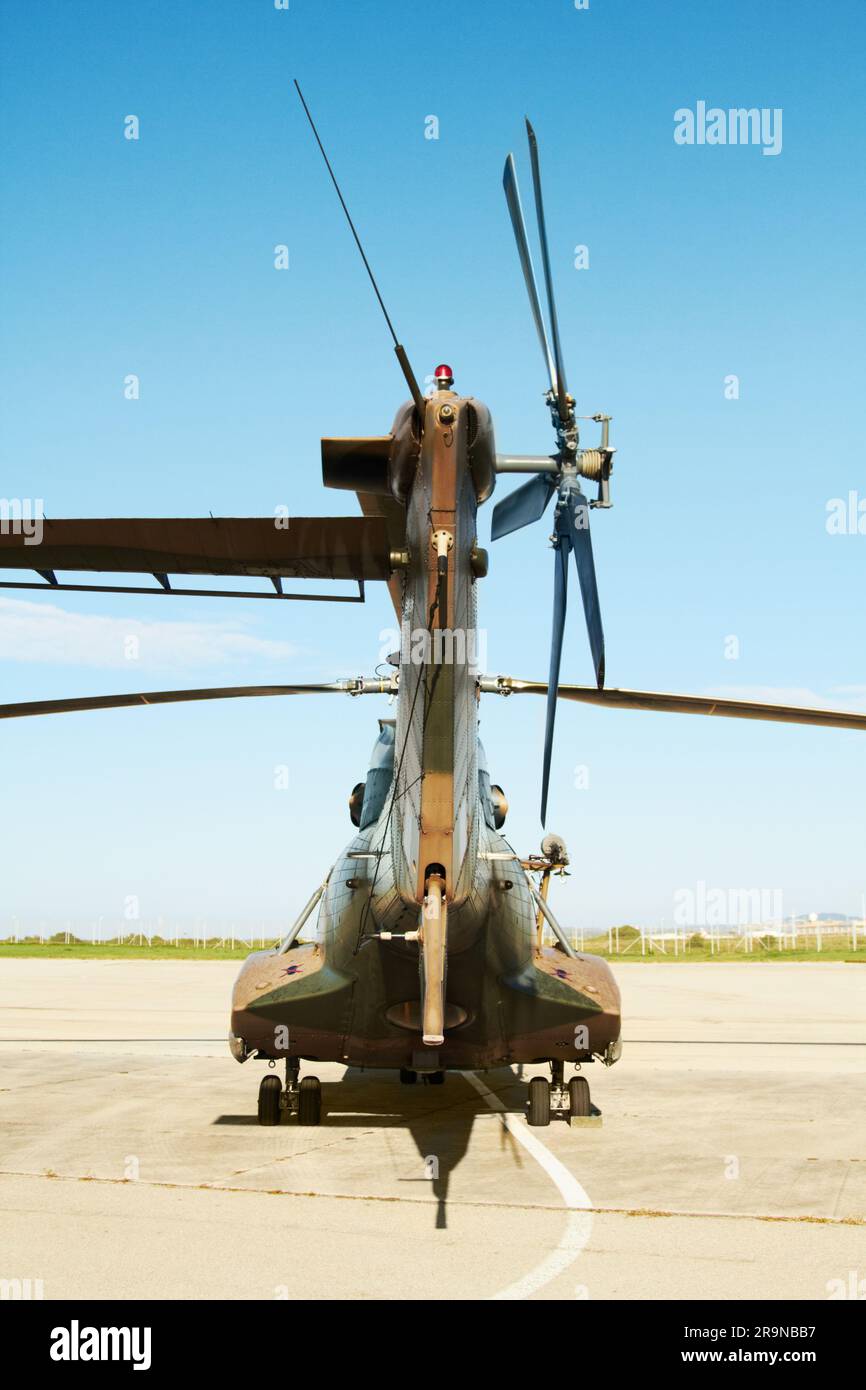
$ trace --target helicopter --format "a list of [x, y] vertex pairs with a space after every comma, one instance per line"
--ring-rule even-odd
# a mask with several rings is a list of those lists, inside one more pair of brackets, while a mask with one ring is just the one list
[[[560, 699], [603, 706], [866, 730], [866, 715], [702, 696], [606, 688], [604, 635], [589, 523], [591, 511], [608, 511], [614, 458], [609, 415], [596, 411], [599, 444], [582, 448], [575, 399], [568, 390], [557, 318], [535, 131], [526, 125], [547, 316], [543, 313], [512, 154], [505, 160], [504, 192], [547, 377], [545, 399], [554, 433], [553, 451], [539, 456], [497, 455], [491, 413], [481, 401], [455, 390], [451, 365], [436, 367], [432, 392], [424, 396], [388, 313], [309, 109], [295, 85], [386, 320], [409, 393], [386, 436], [322, 439], [323, 486], [356, 493], [360, 517], [254, 518], [44, 520], [41, 539], [0, 532], [0, 568], [36, 570], [41, 581], [2, 581], [5, 588], [239, 597], [238, 590], [177, 588], [174, 575], [262, 577], [273, 591], [243, 591], [251, 599], [324, 601], [332, 595], [284, 591], [283, 580], [354, 580], [359, 594], [338, 601], [364, 602], [366, 583], [384, 582], [399, 621], [401, 642], [387, 673], [314, 684], [248, 685], [0, 704], [0, 718], [216, 699], [303, 695], [386, 696], [397, 702], [395, 718], [381, 718], [367, 776], [348, 798], [354, 834], [279, 945], [249, 954], [234, 984], [228, 1042], [234, 1059], [270, 1062], [257, 1094], [259, 1123], [277, 1126], [286, 1114], [309, 1126], [322, 1120], [322, 1085], [301, 1064], [325, 1063], [398, 1072], [401, 1084], [442, 1084], [447, 1072], [541, 1064], [550, 1071], [527, 1082], [527, 1121], [534, 1127], [596, 1115], [583, 1065], [614, 1065], [622, 1053], [621, 1001], [614, 975], [604, 958], [576, 951], [548, 902], [549, 882], [567, 871], [569, 855], [561, 837], [546, 832], [539, 853], [520, 857], [503, 834], [509, 804], [500, 785], [491, 781], [478, 730], [481, 697], [544, 696], [546, 705], [541, 785], [541, 824], [546, 822], [556, 710]], [[554, 592], [549, 670], [545, 681], [479, 673], [474, 652], [479, 587], [488, 575], [489, 555], [478, 543], [478, 512], [502, 475], [530, 475], [492, 510], [493, 543], [553, 512]], [[595, 684], [562, 684], [560, 676], [572, 555], [588, 634]], [[157, 587], [62, 583], [62, 570], [154, 576]], [[301, 945], [300, 933], [317, 908], [315, 940]], [[588, 501], [584, 482], [598, 490]], [[285, 1084], [274, 1066], [285, 1063]]]

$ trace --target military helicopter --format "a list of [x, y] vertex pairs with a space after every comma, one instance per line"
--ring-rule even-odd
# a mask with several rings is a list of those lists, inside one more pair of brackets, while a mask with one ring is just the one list
[[[398, 1070], [401, 1083], [441, 1084], [447, 1071], [542, 1063], [551, 1072], [528, 1083], [527, 1118], [531, 1126], [549, 1125], [552, 1114], [586, 1118], [594, 1110], [582, 1063], [614, 1064], [621, 1054], [621, 996], [605, 960], [575, 951], [547, 901], [550, 880], [567, 869], [565, 842], [547, 833], [537, 855], [519, 857], [502, 833], [508, 807], [501, 787], [491, 782], [477, 728], [480, 697], [536, 694], [547, 698], [540, 802], [545, 825], [556, 707], [560, 699], [613, 707], [866, 729], [866, 715], [705, 697], [606, 688], [604, 639], [589, 525], [590, 510], [609, 508], [613, 458], [608, 415], [596, 413], [602, 436], [596, 448], [581, 448], [574, 397], [568, 392], [555, 306], [536, 137], [526, 121], [549, 329], [543, 316], [512, 155], [505, 161], [505, 195], [547, 374], [546, 396], [556, 447], [544, 456], [496, 455], [490, 412], [479, 400], [456, 392], [451, 366], [439, 364], [432, 393], [423, 395], [388, 314], [309, 110], [297, 89], [392, 335], [395, 353], [411, 393], [386, 436], [322, 439], [323, 485], [356, 492], [362, 516], [331, 518], [250, 518], [45, 520], [38, 552], [18, 535], [0, 534], [0, 568], [37, 570], [42, 582], [5, 581], [0, 587], [221, 596], [226, 590], [176, 588], [171, 575], [258, 576], [270, 579], [274, 592], [245, 595], [279, 601], [330, 596], [283, 591], [283, 579], [356, 580], [360, 602], [370, 580], [386, 583], [403, 635], [389, 673], [317, 684], [261, 685], [149, 692], [1, 705], [0, 718], [212, 699], [335, 694], [396, 696], [396, 718], [381, 718], [367, 778], [353, 788], [348, 809], [356, 832], [279, 946], [249, 955], [234, 986], [229, 1039], [234, 1058], [285, 1061], [285, 1086], [273, 1069], [261, 1080], [257, 1114], [262, 1125], [277, 1125], [285, 1111], [307, 1126], [322, 1120], [321, 1085], [314, 1075], [299, 1076], [303, 1062]], [[492, 511], [493, 541], [541, 518], [553, 499], [554, 594], [550, 664], [546, 682], [481, 674], [474, 661], [478, 586], [488, 573], [488, 555], [478, 543], [477, 509], [491, 497], [498, 474], [531, 475]], [[569, 566], [573, 553], [595, 675], [594, 685], [560, 684]], [[58, 569], [154, 575], [156, 588], [60, 583]], [[318, 906], [316, 940], [302, 946], [298, 936]], [[587, 502], [581, 480], [597, 485], [597, 497]], [[544, 945], [545, 925], [557, 944]]]

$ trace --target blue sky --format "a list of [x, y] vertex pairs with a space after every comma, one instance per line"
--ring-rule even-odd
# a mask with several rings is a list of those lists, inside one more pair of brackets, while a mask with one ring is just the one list
[[[552, 444], [542, 398], [544, 378], [500, 186], [504, 155], [513, 148], [528, 206], [524, 112], [538, 130], [565, 359], [579, 412], [613, 414], [615, 508], [592, 518], [611, 686], [738, 693], [866, 708], [863, 601], [866, 535], [828, 536], [827, 501], [866, 491], [863, 438], [863, 6], [852, 3], [630, 4], [469, 0], [455, 7], [317, 0], [136, 4], [2, 2], [0, 233], [1, 495], [43, 499], [48, 517], [353, 512], [353, 497], [320, 488], [319, 436], [386, 432], [404, 392], [385, 328], [290, 82], [300, 79], [417, 374], [451, 361], [460, 387], [492, 408], [500, 451], [545, 453]], [[278, 927], [295, 913], [349, 834], [346, 795], [363, 775], [384, 702], [310, 699], [141, 709], [4, 724], [0, 924], [99, 920], [113, 929], [133, 896], [144, 919]], [[571, 846], [574, 873], [557, 898], [571, 926], [670, 920], [677, 891], [697, 885], [783, 890], [786, 912], [860, 911], [864, 866], [866, 740], [859, 734], [565, 707], [560, 710], [549, 820]], [[372, 671], [392, 615], [383, 589], [361, 607], [7, 592], [0, 595], [2, 700], [204, 684], [321, 679]], [[480, 597], [491, 671], [545, 678], [553, 567], [544, 523], [497, 543]], [[482, 709], [487, 759], [512, 802], [508, 830], [523, 853], [536, 847], [543, 702], [489, 700]], [[674, 143], [674, 111], [697, 104], [783, 109], [783, 151]], [[578, 611], [568, 631], [562, 679], [592, 679]], [[290, 269], [275, 271], [273, 247], [289, 245]], [[127, 374], [140, 376], [140, 400], [123, 398]], [[126, 115], [139, 116], [140, 140], [123, 138]], [[589, 269], [574, 269], [575, 246], [589, 246]], [[139, 660], [123, 657], [126, 636], [139, 637]], [[728, 375], [739, 376], [739, 400], [724, 398]], [[439, 118], [439, 139], [424, 139], [429, 115]], [[275, 769], [286, 766], [289, 790], [275, 790]]]

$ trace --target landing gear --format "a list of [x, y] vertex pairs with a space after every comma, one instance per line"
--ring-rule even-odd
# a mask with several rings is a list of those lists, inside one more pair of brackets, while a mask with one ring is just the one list
[[562, 1059], [552, 1059], [550, 1063], [551, 1071], [550, 1096], [552, 1109], [557, 1116], [565, 1115], [568, 1103], [568, 1094], [564, 1080], [565, 1064]]
[[321, 1083], [317, 1077], [306, 1077], [299, 1082], [300, 1061], [296, 1058], [286, 1058], [286, 1084], [284, 1089], [278, 1076], [270, 1071], [261, 1081], [258, 1099], [258, 1121], [265, 1126], [275, 1126], [280, 1124], [281, 1111], [285, 1110], [296, 1115], [300, 1125], [318, 1125], [321, 1121], [322, 1104], [321, 1099]]
[[401, 1067], [399, 1071], [399, 1080], [402, 1085], [415, 1085], [420, 1080], [425, 1085], [439, 1085], [444, 1084], [445, 1072], [440, 1070], [430, 1072]]
[[282, 1088], [280, 1080], [276, 1075], [268, 1074], [261, 1081], [258, 1097], [258, 1118], [260, 1125], [271, 1126], [279, 1125], [280, 1121]]
[[568, 1082], [569, 1112], [569, 1119], [586, 1118], [592, 1114], [592, 1110], [589, 1084], [584, 1076], [575, 1076]]
[[591, 1105], [590, 1090], [586, 1078], [582, 1076], [571, 1077], [566, 1086], [564, 1074], [565, 1064], [560, 1060], [552, 1060], [550, 1064], [551, 1070], [551, 1082], [543, 1077], [535, 1077], [530, 1080], [528, 1091], [528, 1125], [535, 1127], [549, 1126], [552, 1114], [570, 1121], [580, 1118], [587, 1118], [600, 1113]]
[[536, 1127], [549, 1126], [551, 1109], [550, 1102], [550, 1084], [545, 1077], [535, 1077], [530, 1080], [528, 1090], [529, 1096], [528, 1125]]
[[321, 1115], [321, 1083], [317, 1077], [306, 1077], [301, 1080], [298, 1093], [298, 1124], [307, 1126], [320, 1124]]

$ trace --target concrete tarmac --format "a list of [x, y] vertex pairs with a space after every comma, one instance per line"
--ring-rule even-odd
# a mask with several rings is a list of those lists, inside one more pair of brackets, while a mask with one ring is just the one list
[[472, 1077], [449, 1074], [444, 1087], [400, 1086], [396, 1075], [305, 1063], [323, 1080], [324, 1120], [319, 1128], [262, 1128], [256, 1122], [256, 1092], [265, 1063], [235, 1064], [223, 1042], [235, 963], [2, 959], [0, 963], [0, 1280], [41, 1279], [46, 1298], [586, 1298], [825, 1299], [866, 1275], [866, 964], [616, 964], [626, 1018], [624, 1055], [615, 1068], [585, 1067], [603, 1126], [528, 1128], [523, 1111], [528, 1075], [504, 1069]]

